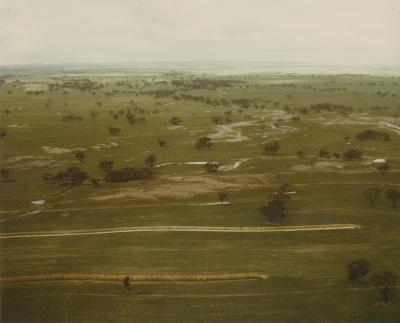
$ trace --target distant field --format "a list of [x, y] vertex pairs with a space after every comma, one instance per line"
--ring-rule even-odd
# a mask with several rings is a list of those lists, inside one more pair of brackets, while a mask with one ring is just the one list
[[[168, 72], [113, 74], [94, 73], [88, 76], [82, 71], [76, 74], [34, 73], [23, 75], [11, 74], [0, 76], [0, 150], [0, 206], [1, 279], [12, 281], [21, 276], [59, 277], [65, 275], [118, 277], [113, 281], [27, 281], [1, 285], [1, 322], [377, 322], [399, 322], [400, 291], [394, 287], [395, 298], [385, 306], [380, 300], [380, 293], [369, 281], [370, 276], [388, 270], [400, 276], [400, 201], [396, 209], [384, 194], [388, 189], [400, 190], [400, 76], [344, 75], [257, 74], [223, 75]], [[243, 273], [258, 273], [269, 278], [258, 280], [207, 281], [132, 281], [132, 291], [126, 291], [119, 277], [133, 276], [237, 275]], [[113, 161], [112, 169], [138, 168], [153, 172], [153, 179], [114, 182], [106, 179], [110, 172], [98, 167], [101, 160]], [[288, 183], [288, 200], [282, 221], [271, 223], [259, 212], [284, 184]], [[371, 263], [370, 272], [360, 285], [348, 282], [346, 264], [363, 257]], [[63, 183], [60, 173], [76, 166], [88, 176], [74, 185]], [[361, 192], [368, 188], [379, 188], [382, 192], [373, 207]], [[361, 140], [359, 135], [366, 130], [373, 130], [391, 139]], [[332, 228], [337, 225], [354, 226], [351, 230], [289, 230], [293, 228]], [[200, 137], [210, 138], [212, 148], [196, 149]], [[280, 147], [275, 153], [265, 153], [264, 145], [277, 141]], [[363, 154], [354, 160], [346, 160], [345, 153], [353, 148]], [[105, 231], [119, 234], [62, 234]], [[206, 168], [207, 163], [220, 165], [215, 171]], [[141, 232], [144, 227], [165, 229]], [[153, 165], [144, 161], [154, 154]], [[112, 134], [110, 128], [120, 128], [119, 134]], [[196, 227], [213, 229], [193, 232]], [[381, 164], [389, 165], [388, 169], [378, 170]], [[241, 228], [253, 228], [253, 232], [246, 232]], [[170, 122], [176, 116], [181, 122]]]

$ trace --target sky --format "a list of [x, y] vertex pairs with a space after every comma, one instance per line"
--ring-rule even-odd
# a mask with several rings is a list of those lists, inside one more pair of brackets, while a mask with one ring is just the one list
[[275, 62], [293, 64], [347, 65], [400, 65], [400, 0], [62, 0], [0, 0], [0, 65], [24, 64], [97, 63], [118, 63], [164, 61], [212, 61]]

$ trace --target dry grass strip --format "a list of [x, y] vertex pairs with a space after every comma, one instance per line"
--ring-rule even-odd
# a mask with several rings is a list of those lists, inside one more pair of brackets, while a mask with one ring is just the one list
[[180, 275], [171, 275], [167, 274], [161, 275], [134, 275], [112, 274], [59, 274], [37, 275], [6, 277], [0, 278], [0, 284], [11, 284], [26, 283], [43, 282], [66, 281], [79, 281], [88, 282], [92, 281], [97, 282], [122, 282], [123, 278], [129, 275], [131, 282], [196, 282], [219, 281], [253, 280], [258, 280], [267, 279], [267, 275], [260, 273], [238, 273], [234, 274], [209, 274], [187, 275], [186, 274]]

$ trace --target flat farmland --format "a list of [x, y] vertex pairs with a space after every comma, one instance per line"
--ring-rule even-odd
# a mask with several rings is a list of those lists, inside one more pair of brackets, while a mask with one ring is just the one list
[[[398, 322], [400, 318], [400, 293], [395, 285], [392, 289], [393, 296], [387, 304], [382, 302], [381, 289], [371, 284], [371, 277], [386, 271], [400, 276], [400, 197], [396, 198], [400, 188], [400, 78], [396, 76], [352, 75], [255, 74], [227, 75], [156, 71], [116, 73], [92, 70], [64, 73], [38, 69], [1, 73], [0, 94], [0, 179], [1, 313], [1, 322], [379, 322]], [[356, 282], [348, 279], [348, 263], [365, 258], [369, 264], [369, 272]], [[118, 277], [131, 277], [129, 289]]]

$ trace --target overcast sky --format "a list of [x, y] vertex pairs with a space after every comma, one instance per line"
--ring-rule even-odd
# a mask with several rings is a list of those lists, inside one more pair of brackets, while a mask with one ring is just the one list
[[400, 0], [0, 0], [0, 65], [36, 63], [112, 63], [151, 61], [266, 61], [270, 62], [359, 65], [400, 65]]

